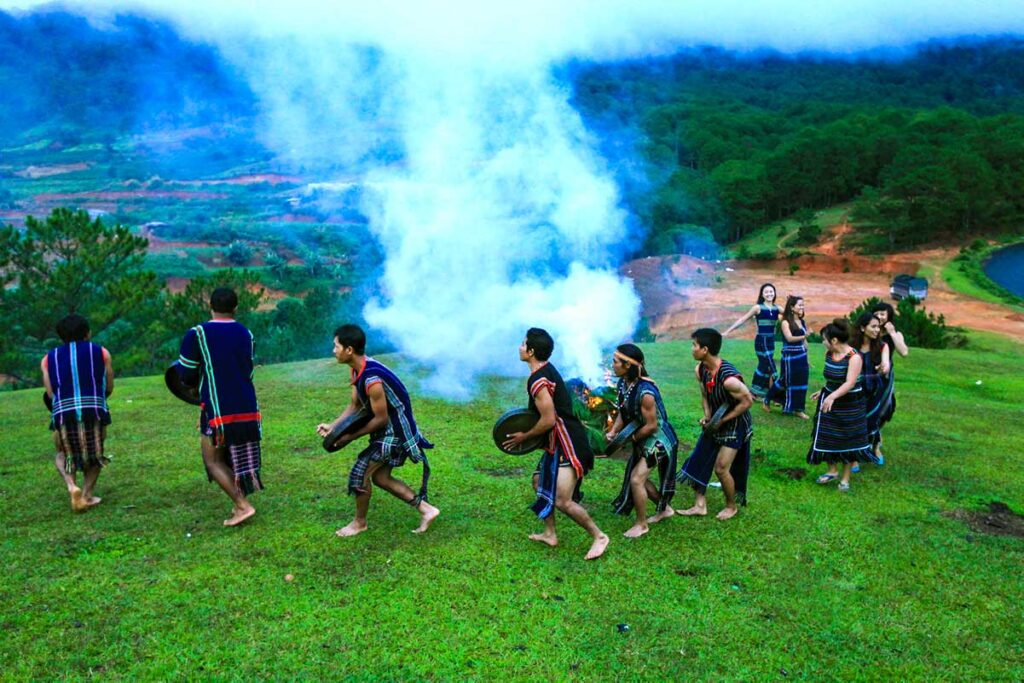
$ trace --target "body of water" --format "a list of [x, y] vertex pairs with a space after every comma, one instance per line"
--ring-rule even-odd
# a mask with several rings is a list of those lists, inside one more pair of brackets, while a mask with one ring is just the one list
[[988, 277], [1006, 289], [1018, 296], [1024, 297], [1024, 242], [994, 252], [984, 265], [984, 270]]

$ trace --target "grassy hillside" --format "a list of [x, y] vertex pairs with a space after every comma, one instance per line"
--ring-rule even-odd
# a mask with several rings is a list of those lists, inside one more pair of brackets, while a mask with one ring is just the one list
[[[341, 369], [324, 360], [258, 368], [257, 381], [265, 417], [265, 483], [252, 524], [226, 531], [227, 501], [203, 476], [194, 429], [195, 410], [173, 400], [156, 377], [120, 381], [113, 399], [114, 423], [108, 445], [115, 459], [100, 481], [101, 506], [81, 516], [72, 516], [52, 462], [39, 390], [0, 394], [0, 538], [5, 570], [0, 581], [0, 665], [6, 679], [160, 678], [491, 679], [735, 679], [1020, 680], [1024, 675], [1019, 611], [1024, 540], [978, 533], [952, 515], [1000, 501], [1024, 513], [1019, 395], [1024, 391], [1023, 347], [977, 334], [975, 351], [917, 351], [897, 365], [899, 410], [886, 435], [886, 467], [865, 467], [848, 495], [813, 484], [814, 469], [797, 481], [786, 470], [805, 468], [809, 424], [757, 409], [750, 505], [729, 523], [713, 519], [722, 502], [714, 490], [706, 519], [672, 518], [635, 542], [620, 537], [631, 521], [609, 513], [623, 464], [601, 460], [585, 487], [587, 507], [613, 540], [604, 559], [583, 562], [585, 533], [560, 518], [561, 546], [553, 550], [525, 540], [540, 525], [525, 508], [531, 501], [528, 479], [536, 459], [500, 455], [489, 441], [492, 422], [504, 409], [523, 402], [522, 378], [489, 381], [469, 404], [417, 397], [420, 425], [435, 443], [431, 499], [443, 512], [429, 534], [413, 536], [413, 511], [378, 492], [373, 498], [369, 532], [345, 541], [332, 534], [352, 516], [343, 485], [356, 449], [329, 456], [320, 449], [312, 427], [339, 410], [347, 386]], [[695, 439], [698, 403], [687, 343], [647, 345], [649, 364], [683, 440]], [[755, 359], [749, 342], [729, 341], [724, 354], [749, 372]], [[411, 481], [420, 475], [410, 464], [401, 474]], [[681, 489], [676, 502], [688, 504], [693, 494]], [[820, 355], [815, 349], [813, 375], [821, 373]]]

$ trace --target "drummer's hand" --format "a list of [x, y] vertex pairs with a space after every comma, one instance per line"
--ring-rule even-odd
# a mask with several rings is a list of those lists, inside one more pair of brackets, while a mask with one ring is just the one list
[[506, 448], [513, 448], [519, 445], [526, 439], [526, 432], [517, 432], [506, 435], [507, 439], [501, 444]]
[[330, 432], [331, 428], [330, 424], [321, 423], [316, 426], [316, 431], [319, 436], [324, 437]]

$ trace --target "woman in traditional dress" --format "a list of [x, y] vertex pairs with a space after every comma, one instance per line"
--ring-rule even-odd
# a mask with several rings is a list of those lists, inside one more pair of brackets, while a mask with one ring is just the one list
[[808, 464], [828, 463], [828, 471], [816, 479], [818, 484], [826, 484], [840, 477], [836, 463], [843, 463], [843, 470], [838, 489], [847, 492], [852, 468], [857, 461], [873, 461], [874, 457], [867, 431], [866, 414], [862, 375], [863, 362], [861, 357], [850, 345], [850, 324], [845, 318], [837, 318], [821, 331], [826, 348], [824, 371], [825, 386], [811, 397], [817, 401], [817, 413], [813, 422], [812, 441], [807, 457]]
[[879, 302], [872, 307], [872, 312], [878, 319], [881, 327], [880, 331], [882, 343], [889, 348], [888, 363], [884, 365], [884, 374], [887, 379], [886, 398], [880, 410], [879, 423], [879, 434], [875, 447], [876, 464], [884, 465], [884, 457], [881, 451], [881, 430], [892, 418], [896, 408], [894, 360], [897, 354], [903, 357], [908, 357], [909, 349], [905, 341], [903, 334], [896, 329], [894, 323], [895, 311], [889, 303]]
[[890, 368], [889, 347], [881, 341], [881, 326], [876, 316], [869, 312], [864, 312], [857, 319], [851, 342], [862, 358], [867, 430], [873, 449], [880, 439], [880, 419], [891, 398], [891, 385], [888, 381], [888, 373]]
[[757, 332], [754, 343], [758, 361], [750, 389], [755, 396], [763, 397], [775, 379], [776, 369], [774, 358], [775, 342], [775, 327], [780, 315], [779, 309], [775, 304], [777, 294], [774, 285], [766, 283], [761, 286], [756, 303], [739, 319], [723, 333], [721, 337], [726, 337], [735, 329], [739, 327], [752, 317], [756, 317], [757, 325]]
[[[648, 375], [642, 350], [635, 345], [626, 343], [617, 347], [613, 357], [612, 370], [618, 378], [617, 399], [618, 412], [614, 424], [607, 436], [610, 441], [627, 425], [635, 422], [641, 425], [632, 436], [632, 453], [626, 465], [622, 487], [613, 504], [615, 513], [624, 515], [636, 509], [636, 524], [623, 534], [628, 538], [636, 538], [648, 532], [649, 526], [675, 514], [670, 502], [674, 494], [678, 443], [678, 437], [669, 421], [659, 389]], [[646, 507], [648, 498], [656, 503], [656, 515], [648, 520]], [[656, 469], [658, 473], [659, 486], [655, 488], [649, 476]]]
[[804, 319], [805, 312], [804, 299], [790, 294], [787, 298], [780, 326], [784, 341], [781, 353], [781, 373], [779, 381], [772, 385], [763, 400], [764, 410], [769, 411], [772, 401], [782, 405], [783, 413], [795, 415], [803, 419], [810, 419], [805, 410], [809, 373], [808, 353], [806, 340], [808, 332]]

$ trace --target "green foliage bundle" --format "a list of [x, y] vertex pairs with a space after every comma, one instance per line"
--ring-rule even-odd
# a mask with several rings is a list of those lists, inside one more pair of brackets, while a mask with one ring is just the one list
[[[934, 349], [961, 348], [967, 344], [967, 338], [960, 329], [947, 326], [943, 314], [936, 315], [921, 307], [921, 302], [913, 297], [901, 299], [894, 308], [895, 314], [893, 322], [897, 330], [902, 333], [908, 346]], [[883, 301], [877, 297], [871, 297], [863, 302], [847, 316], [853, 325], [861, 314], [872, 310], [875, 305]]]

